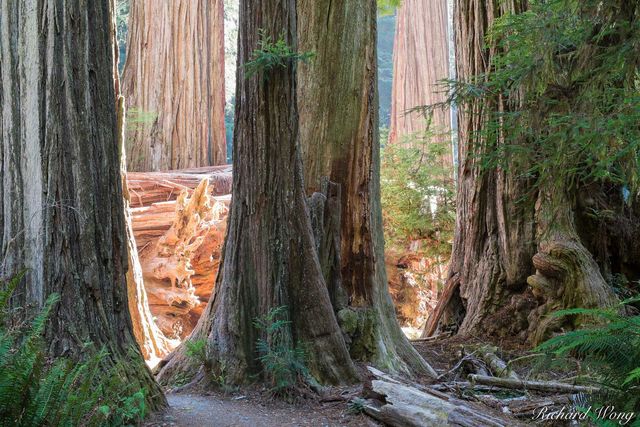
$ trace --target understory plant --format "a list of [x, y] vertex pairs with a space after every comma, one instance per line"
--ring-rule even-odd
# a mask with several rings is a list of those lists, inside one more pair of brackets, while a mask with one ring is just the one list
[[437, 133], [430, 130], [427, 122], [426, 130], [406, 136], [396, 143], [384, 145], [381, 155], [381, 202], [383, 210], [383, 226], [386, 245], [395, 252], [402, 254], [411, 254], [427, 260], [424, 270], [411, 272], [421, 290], [432, 289], [431, 280], [442, 282], [450, 259], [455, 221], [455, 184], [453, 178], [453, 166], [450, 162], [451, 142], [450, 135]]
[[144, 390], [133, 390], [120, 375], [120, 366], [115, 366], [108, 372], [102, 371], [109, 354], [106, 350], [95, 351], [88, 344], [85, 353], [90, 355], [84, 362], [76, 363], [66, 358], [48, 359], [43, 336], [48, 319], [59, 297], [56, 293], [48, 298], [39, 314], [29, 321], [18, 326], [10, 326], [6, 320], [13, 313], [8, 307], [10, 296], [21, 281], [23, 275], [19, 275], [0, 287], [0, 332], [0, 426], [23, 426], [27, 427], [48, 426], [114, 426], [138, 424], [146, 413]]
[[214, 368], [211, 360], [207, 354], [207, 341], [204, 339], [198, 339], [196, 340], [189, 340], [185, 341], [186, 351], [187, 356], [203, 367], [207, 380], [225, 391], [229, 388], [227, 378], [226, 365], [224, 360], [220, 360]]
[[603, 392], [594, 398], [597, 405], [605, 406], [615, 404], [618, 411], [640, 411], [640, 315], [625, 315], [629, 311], [634, 311], [632, 304], [640, 302], [640, 296], [625, 301], [614, 307], [593, 309], [577, 308], [562, 310], [551, 314], [556, 317], [565, 316], [584, 316], [592, 321], [593, 326], [558, 335], [539, 345], [537, 350], [563, 358], [569, 356], [580, 359], [584, 374], [594, 384], [602, 387]]
[[312, 52], [294, 52], [284, 39], [284, 35], [281, 35], [275, 42], [264, 30], [260, 30], [259, 35], [260, 39], [258, 43], [258, 48], [253, 51], [251, 60], [244, 64], [245, 76], [248, 79], [257, 74], [262, 74], [263, 80], [267, 80], [269, 72], [276, 68], [283, 68], [301, 61], [306, 63], [312, 59], [316, 54]]
[[265, 315], [254, 320], [254, 326], [264, 336], [257, 340], [256, 346], [259, 360], [263, 368], [263, 373], [271, 385], [270, 389], [273, 395], [289, 399], [293, 394], [297, 386], [309, 383], [312, 379], [306, 365], [307, 354], [303, 345], [299, 342], [294, 345], [291, 339], [290, 332], [291, 321], [285, 319], [288, 311], [286, 306], [281, 306], [272, 309]]
[[385, 235], [387, 241], [395, 245], [404, 245], [407, 241], [426, 239], [434, 242], [429, 247], [433, 255], [447, 256], [450, 252], [455, 220], [455, 185], [453, 179], [453, 166], [447, 162], [451, 147], [448, 137], [427, 130], [406, 136], [400, 141], [394, 144], [388, 144], [382, 149], [381, 168], [381, 201], [383, 206]]

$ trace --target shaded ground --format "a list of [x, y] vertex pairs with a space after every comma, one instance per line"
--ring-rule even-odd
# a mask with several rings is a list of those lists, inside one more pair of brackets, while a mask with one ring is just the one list
[[[202, 392], [195, 390], [179, 393], [171, 392], [167, 394], [170, 407], [166, 412], [156, 415], [145, 424], [146, 426], [249, 427], [311, 426], [315, 427], [334, 426], [381, 426], [376, 421], [362, 414], [355, 415], [349, 412], [348, 401], [362, 394], [362, 385], [332, 389], [322, 398], [315, 395], [300, 399], [296, 404], [273, 399], [266, 390], [251, 388], [225, 394], [221, 392]], [[438, 383], [449, 381], [464, 381], [468, 372], [457, 363], [463, 355], [463, 347], [487, 342], [489, 340], [471, 337], [453, 337], [424, 342], [413, 342], [416, 349], [443, 377]], [[486, 413], [505, 420], [505, 425], [518, 425], [531, 422], [530, 416], [521, 417], [517, 420], [506, 413], [500, 404], [495, 404], [491, 397], [523, 399], [527, 401], [541, 398], [536, 393], [500, 390], [487, 391], [459, 390], [445, 390]], [[535, 378], [561, 380], [576, 373], [571, 369], [550, 369], [547, 365], [541, 372], [529, 358], [521, 356], [531, 353], [521, 343], [496, 340], [500, 347], [499, 356], [506, 360], [523, 360], [512, 366], [522, 379]], [[413, 379], [425, 386], [434, 382], [431, 378]]]
[[144, 425], [149, 426], [206, 427], [254, 427], [311, 426], [315, 427], [328, 426], [376, 426], [380, 425], [363, 415], [350, 415], [347, 410], [347, 403], [343, 401], [322, 403], [313, 401], [296, 404], [291, 404], [266, 399], [258, 395], [232, 394], [227, 396], [217, 394], [201, 395], [181, 393], [168, 393], [167, 398], [171, 407], [164, 413], [157, 414]]

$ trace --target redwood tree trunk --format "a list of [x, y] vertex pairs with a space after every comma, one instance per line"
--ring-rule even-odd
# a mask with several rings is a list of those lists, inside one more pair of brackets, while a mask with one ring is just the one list
[[[459, 170], [456, 231], [447, 287], [425, 330], [425, 335], [430, 335], [439, 330], [451, 328], [463, 334], [469, 333], [499, 336], [519, 336], [536, 344], [562, 325], [564, 319], [542, 317], [552, 311], [569, 307], [592, 307], [613, 304], [616, 298], [603, 278], [596, 260], [580, 238], [576, 218], [576, 194], [567, 194], [563, 185], [541, 185], [536, 194], [530, 194], [534, 181], [523, 178], [515, 165], [507, 171], [500, 169], [486, 170], [481, 164], [488, 145], [477, 138], [485, 123], [488, 111], [505, 111], [518, 106], [519, 99], [476, 100], [460, 109]], [[490, 64], [496, 52], [496, 46], [485, 47], [485, 34], [496, 18], [508, 12], [522, 12], [526, 6], [526, 1], [512, 0], [506, 2], [470, 0], [457, 0], [455, 13], [457, 74], [460, 81], [473, 81], [473, 77], [490, 72]]]
[[380, 199], [380, 173], [376, 41], [376, 1], [347, 0], [342, 2], [321, 2], [309, 0], [299, 0], [298, 5], [300, 51], [313, 51], [316, 55], [311, 64], [300, 68], [298, 78], [299, 89], [298, 106], [300, 110], [300, 138], [303, 156], [306, 188], [310, 192], [319, 190], [321, 177], [326, 177], [341, 186], [341, 279], [350, 301], [350, 307], [336, 306], [343, 329], [347, 330], [351, 340], [350, 350], [353, 357], [370, 361], [385, 369], [408, 372], [434, 373], [411, 346], [399, 327], [388, 290], [384, 258], [384, 245]]
[[135, 343], [128, 308], [126, 280], [127, 252], [115, 105], [113, 3], [108, 1], [83, 4], [62, 0], [29, 0], [0, 2], [0, 50], [2, 60], [0, 94], [2, 185], [2, 226], [0, 233], [3, 256], [1, 274], [5, 279], [26, 268], [28, 273], [13, 302], [26, 307], [40, 306], [55, 291], [62, 300], [55, 306], [48, 324], [46, 335], [51, 356], [68, 356], [79, 359], [86, 353], [85, 343], [92, 342], [97, 349], [106, 348], [109, 352], [108, 364], [122, 363], [126, 383], [147, 390], [147, 399], [152, 409], [165, 404], [164, 397], [145, 365]]
[[[260, 335], [253, 324], [254, 318], [265, 315], [273, 307], [286, 306], [291, 328], [287, 332], [290, 343], [302, 342], [308, 345], [308, 365], [313, 375], [322, 382], [341, 383], [352, 380], [356, 375], [332, 308], [315, 249], [304, 189], [298, 142], [298, 112], [296, 106], [296, 67], [293, 63], [247, 78], [243, 66], [252, 58], [252, 53], [258, 46], [260, 29], [274, 40], [282, 36], [287, 44], [296, 50], [296, 1], [265, 0], [258, 3], [248, 0], [241, 0], [240, 8], [239, 60], [233, 162], [233, 198], [223, 258], [213, 297], [190, 340], [206, 339], [208, 356], [213, 365], [224, 364], [228, 380], [234, 383], [242, 382], [261, 370], [256, 353], [256, 342]], [[163, 382], [189, 366], [182, 347], [159, 375]]]
[[[526, 291], [526, 279], [533, 271], [531, 259], [535, 252], [535, 210], [531, 204], [518, 204], [528, 186], [503, 170], [482, 170], [479, 153], [473, 149], [478, 146], [473, 136], [483, 127], [487, 111], [491, 109], [508, 109], [508, 99], [494, 103], [476, 101], [459, 109], [459, 160], [456, 229], [447, 285], [446, 298], [440, 301], [435, 313], [429, 320], [425, 333], [432, 334], [438, 326], [442, 329], [451, 327], [462, 333], [477, 331], [484, 327], [487, 333], [503, 333], [507, 327], [514, 333], [527, 328], [527, 305], [518, 310], [515, 317], [501, 318], [494, 322], [485, 322], [488, 316], [510, 302], [510, 295]], [[485, 35], [495, 19], [505, 13], [523, 10], [524, 2], [520, 0], [510, 0], [505, 2], [470, 0], [456, 0], [454, 16], [456, 47], [457, 77], [461, 81], [469, 81], [475, 76], [488, 72], [496, 48], [485, 48]]]
[[123, 90], [129, 116], [127, 143], [128, 171], [152, 171], [224, 164], [226, 160], [226, 146], [224, 120], [224, 19], [223, 0], [131, 0], [126, 61], [123, 76]]
[[[427, 119], [418, 112], [407, 113], [412, 108], [444, 102], [447, 97], [446, 89], [438, 82], [449, 77], [449, 54], [447, 26], [447, 0], [404, 0], [397, 12], [393, 56], [393, 77], [391, 115], [391, 121], [389, 133], [389, 144], [400, 142], [405, 138], [424, 132], [427, 128]], [[450, 139], [450, 113], [448, 109], [435, 109], [429, 128], [439, 140], [446, 141]], [[447, 164], [452, 165], [450, 154], [446, 156]]]

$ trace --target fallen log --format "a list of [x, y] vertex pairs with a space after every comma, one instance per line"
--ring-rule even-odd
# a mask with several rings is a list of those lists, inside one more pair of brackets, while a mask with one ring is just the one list
[[232, 178], [232, 170], [231, 165], [218, 166], [160, 172], [127, 172], [127, 183], [130, 195], [130, 203], [132, 208], [147, 206], [156, 203], [176, 200], [184, 190], [190, 195], [205, 178], [209, 181], [209, 195], [216, 196], [231, 194]]
[[444, 333], [427, 337], [416, 338], [414, 339], [410, 339], [410, 342], [414, 343], [425, 342], [431, 342], [450, 337], [452, 335], [449, 331]]
[[154, 203], [148, 206], [132, 209], [133, 232], [140, 257], [145, 288], [147, 293], [150, 310], [160, 330], [169, 338], [184, 338], [192, 331], [212, 293], [220, 259], [226, 224], [230, 195], [217, 197], [212, 197], [208, 179], [203, 179], [192, 192], [182, 191], [174, 201]]
[[512, 419], [505, 420], [483, 412], [481, 408], [477, 408], [465, 402], [446, 396], [441, 393], [432, 393], [426, 389], [418, 389], [417, 385], [406, 384], [376, 369], [369, 367], [369, 371], [375, 378], [371, 382], [369, 395], [379, 395], [382, 399], [367, 399], [363, 406], [365, 413], [378, 420], [392, 426], [421, 426], [448, 426], [452, 425], [469, 427], [490, 426], [514, 426], [519, 424]]
[[427, 338], [432, 336], [437, 332], [440, 321], [448, 307], [451, 300], [458, 290], [460, 286], [459, 274], [457, 272], [447, 279], [444, 290], [434, 311], [428, 319], [424, 330], [422, 334], [421, 338]]
[[596, 387], [588, 386], [575, 385], [558, 382], [548, 381], [537, 381], [495, 377], [472, 374], [467, 378], [473, 383], [504, 388], [522, 390], [533, 390], [542, 392], [559, 393], [594, 393], [599, 391], [600, 389]]
[[508, 413], [519, 418], [526, 418], [530, 419], [542, 408], [547, 408], [549, 412], [560, 409], [562, 406], [573, 405], [573, 401], [570, 394], [561, 394], [556, 396], [535, 397], [527, 396], [509, 399], [499, 399], [494, 396], [488, 395], [476, 395], [475, 397], [484, 403], [505, 413]]

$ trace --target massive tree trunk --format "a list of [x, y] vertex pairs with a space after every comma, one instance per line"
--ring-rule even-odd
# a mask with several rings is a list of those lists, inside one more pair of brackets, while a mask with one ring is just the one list
[[[519, 99], [477, 99], [460, 109], [460, 159], [457, 204], [457, 223], [448, 283], [442, 298], [425, 330], [425, 335], [431, 335], [439, 329], [452, 328], [461, 333], [479, 333], [497, 336], [513, 336], [519, 334], [522, 339], [538, 342], [550, 332], [558, 329], [567, 320], [542, 317], [552, 310], [569, 307], [590, 307], [612, 304], [615, 298], [602, 276], [598, 264], [579, 236], [576, 194], [569, 194], [564, 186], [544, 184], [533, 195], [531, 189], [535, 182], [523, 177], [515, 164], [508, 170], [483, 168], [481, 164], [489, 144], [478, 139], [490, 111], [507, 111], [518, 106]], [[521, 12], [526, 6], [526, 2], [518, 0], [504, 2], [469, 0], [457, 0], [455, 15], [458, 78], [462, 81], [473, 81], [473, 77], [489, 72], [492, 59], [496, 52], [496, 46], [485, 47], [485, 34], [496, 18], [508, 12]]]
[[[447, 25], [447, 0], [403, 0], [397, 12], [393, 56], [393, 77], [391, 115], [389, 138], [389, 144], [401, 142], [408, 137], [421, 137], [429, 123], [429, 131], [434, 133], [433, 137], [444, 142], [450, 140], [450, 113], [448, 109], [434, 109], [430, 122], [419, 112], [407, 112], [412, 108], [444, 102], [447, 97], [446, 89], [439, 82], [449, 76], [449, 53]], [[444, 160], [451, 166], [451, 156], [447, 155]]]
[[50, 355], [82, 358], [86, 351], [85, 343], [92, 342], [97, 349], [104, 348], [110, 352], [106, 363], [112, 366], [121, 362], [125, 383], [147, 390], [147, 399], [152, 409], [165, 404], [163, 395], [144, 364], [134, 339], [128, 307], [126, 279], [127, 266], [127, 247], [116, 118], [114, 78], [114, 40], [113, 3], [108, 1], [83, 4], [61, 0], [29, 0], [0, 2], [1, 87], [0, 92], [2, 187], [2, 225], [0, 237], [3, 255], [1, 273], [5, 278], [27, 269], [24, 283], [16, 293], [14, 303], [24, 307], [38, 307], [53, 293], [58, 293], [62, 299], [54, 308], [46, 332]]
[[[531, 204], [518, 204], [527, 190], [526, 182], [521, 182], [503, 170], [482, 170], [478, 153], [474, 149], [485, 145], [476, 145], [475, 135], [483, 126], [487, 112], [492, 109], [508, 109], [508, 100], [492, 103], [476, 101], [459, 110], [459, 164], [457, 198], [457, 217], [453, 251], [449, 269], [449, 279], [442, 299], [428, 323], [425, 332], [431, 335], [438, 326], [456, 328], [462, 333], [480, 330], [484, 326], [487, 333], [503, 332], [506, 327], [513, 333], [527, 328], [527, 311], [532, 308], [524, 301], [515, 318], [499, 318], [492, 322], [485, 322], [488, 316], [496, 312], [501, 306], [509, 304], [511, 294], [525, 292], [527, 278], [533, 271], [531, 259], [535, 252], [535, 211]], [[485, 48], [485, 34], [496, 18], [505, 13], [523, 10], [524, 1], [514, 0], [505, 2], [470, 0], [456, 0], [454, 16], [456, 47], [457, 77], [462, 81], [469, 81], [475, 76], [488, 72], [495, 48]]]
[[[343, 383], [355, 377], [354, 368], [333, 311], [314, 245], [304, 188], [298, 141], [298, 112], [296, 106], [296, 64], [292, 63], [248, 77], [244, 69], [258, 45], [262, 31], [273, 40], [283, 37], [287, 44], [296, 50], [296, 1], [265, 0], [258, 4], [250, 0], [241, 0], [240, 7], [239, 61], [233, 161], [233, 199], [222, 262], [213, 297], [190, 340], [207, 339], [207, 355], [214, 365], [225, 366], [228, 382], [239, 383], [262, 370], [256, 354], [256, 343], [261, 334], [253, 325], [253, 321], [275, 307], [286, 306], [290, 324], [285, 332], [289, 343], [301, 342], [308, 346], [308, 366], [317, 380], [329, 383]], [[179, 370], [190, 369], [182, 347], [159, 375], [163, 382], [178, 377]]]
[[341, 281], [349, 300], [349, 308], [342, 305], [335, 307], [343, 327], [350, 335], [352, 357], [371, 361], [383, 369], [408, 372], [431, 372], [430, 368], [414, 350], [398, 326], [393, 305], [388, 291], [385, 267], [380, 198], [380, 173], [376, 47], [376, 2], [372, 0], [363, 1], [325, 2], [300, 0], [298, 9], [300, 51], [313, 51], [316, 55], [311, 64], [299, 70], [298, 81], [299, 86], [300, 138], [304, 163], [305, 182], [308, 192], [319, 191], [321, 178], [326, 177], [341, 186]]
[[126, 60], [123, 81], [123, 88], [129, 116], [127, 145], [128, 171], [152, 171], [224, 164], [226, 160], [226, 141], [224, 122], [224, 19], [223, 0], [206, 1], [202, 0], [131, 0]]

